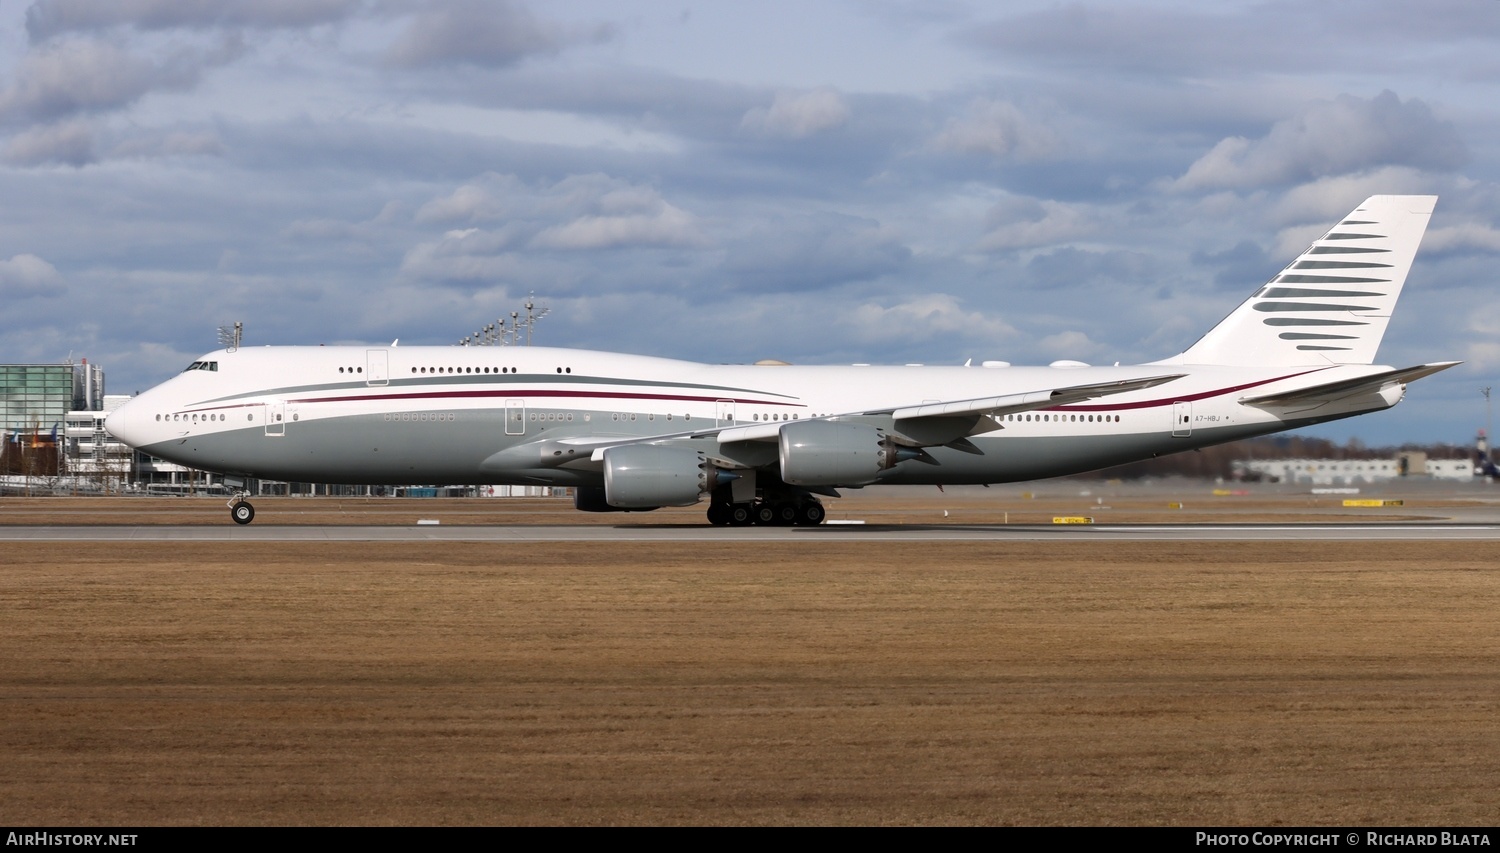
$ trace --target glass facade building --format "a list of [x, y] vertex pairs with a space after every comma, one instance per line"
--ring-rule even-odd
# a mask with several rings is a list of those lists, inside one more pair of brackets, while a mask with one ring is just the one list
[[0, 426], [9, 440], [19, 430], [24, 436], [36, 433], [50, 436], [55, 424], [60, 434], [69, 411], [95, 408], [102, 403], [102, 393], [93, 393], [96, 389], [102, 392], [103, 381], [102, 372], [88, 364], [0, 364]]

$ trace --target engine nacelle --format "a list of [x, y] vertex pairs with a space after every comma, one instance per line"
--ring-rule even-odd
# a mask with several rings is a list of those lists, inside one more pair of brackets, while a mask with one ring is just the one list
[[779, 457], [782, 480], [790, 484], [804, 486], [859, 486], [875, 482], [880, 472], [907, 458], [914, 458], [919, 452], [897, 446], [877, 428], [866, 424], [825, 421], [808, 421], [784, 425], [779, 432]]
[[575, 491], [575, 509], [586, 512], [627, 512], [632, 511], [643, 512], [657, 509], [660, 507], [636, 507], [626, 508], [613, 506], [608, 503], [604, 487], [599, 486], [578, 486]]
[[703, 452], [687, 448], [646, 445], [626, 445], [606, 449], [603, 454], [606, 503], [619, 509], [639, 509], [666, 506], [690, 506], [695, 504], [719, 482], [721, 474], [706, 458]]

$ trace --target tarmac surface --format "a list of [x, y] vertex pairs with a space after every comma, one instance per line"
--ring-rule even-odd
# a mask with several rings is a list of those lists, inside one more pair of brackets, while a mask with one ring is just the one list
[[257, 520], [244, 526], [229, 522], [225, 498], [0, 499], [0, 541], [409, 542], [793, 542], [932, 541], [1296, 541], [1413, 540], [1492, 541], [1500, 538], [1500, 485], [1413, 480], [1333, 490], [1302, 485], [1255, 484], [1230, 486], [1187, 480], [1140, 483], [1065, 481], [983, 488], [876, 488], [825, 501], [829, 521], [817, 527], [715, 527], [704, 522], [703, 506], [628, 513], [580, 513], [567, 498], [477, 499], [253, 498]]
[[1500, 541], [1500, 524], [1415, 523], [1397, 524], [1352, 524], [1127, 525], [1061, 524], [1054, 526], [1008, 525], [832, 525], [815, 528], [722, 528], [706, 526], [586, 526], [530, 525], [485, 527], [463, 526], [307, 526], [267, 525], [240, 527], [168, 526], [22, 526], [0, 527], [0, 541], [147, 542], [187, 541], [208, 542], [615, 542], [778, 543], [799, 542], [1139, 541], [1243, 542], [1260, 541]]

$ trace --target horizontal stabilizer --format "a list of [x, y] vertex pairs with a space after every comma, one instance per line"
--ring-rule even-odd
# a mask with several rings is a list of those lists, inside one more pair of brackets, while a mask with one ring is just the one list
[[1327, 400], [1377, 392], [1393, 384], [1405, 384], [1436, 373], [1462, 363], [1461, 362], [1441, 362], [1388, 371], [1355, 379], [1332, 382], [1295, 390], [1239, 399], [1244, 404], [1268, 407], [1282, 407], [1295, 404]]

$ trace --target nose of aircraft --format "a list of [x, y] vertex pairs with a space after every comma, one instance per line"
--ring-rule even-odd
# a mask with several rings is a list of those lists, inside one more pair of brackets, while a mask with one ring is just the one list
[[132, 412], [133, 404], [128, 402], [117, 408], [106, 417], [104, 427], [112, 436], [128, 445], [137, 446], [140, 442], [138, 432], [132, 429], [133, 420], [138, 416]]

